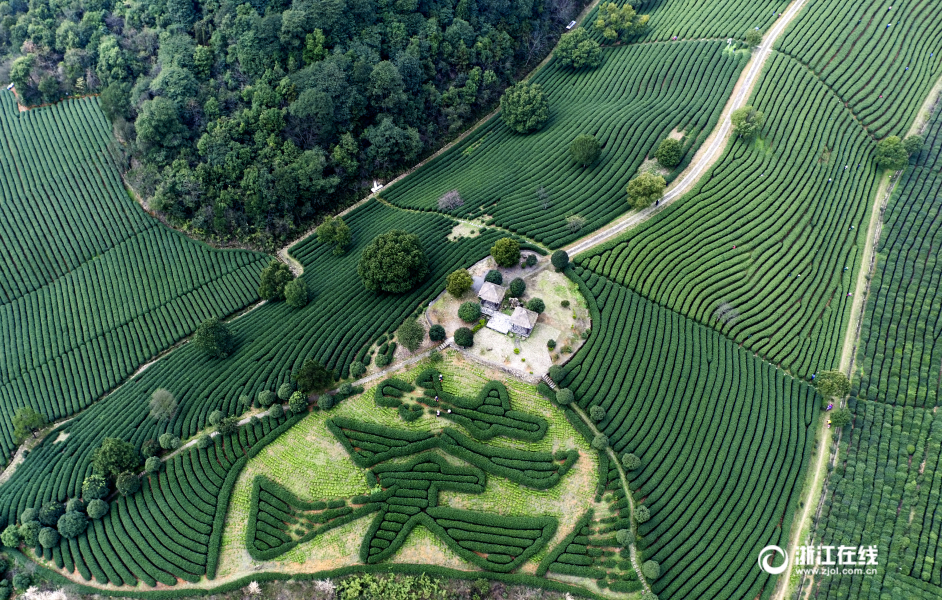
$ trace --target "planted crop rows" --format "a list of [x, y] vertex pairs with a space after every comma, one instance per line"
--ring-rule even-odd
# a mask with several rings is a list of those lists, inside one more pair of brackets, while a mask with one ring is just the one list
[[[515, 134], [496, 116], [462, 141], [399, 183], [383, 191], [383, 196], [394, 204], [425, 210], [436, 210], [438, 198], [456, 188], [465, 202], [457, 213], [469, 217], [490, 217], [494, 223], [556, 247], [582, 236], [628, 210], [626, 186], [648, 154], [652, 156], [658, 143], [676, 129], [686, 133], [685, 159], [671, 176], [675, 176], [687, 163], [714, 126], [743, 65], [744, 54], [727, 52], [725, 42], [691, 42], [620, 47], [604, 51], [604, 62], [598, 69], [573, 71], [554, 62], [538, 72], [531, 80], [542, 85], [550, 107], [550, 120], [540, 131], [526, 135]], [[580, 134], [594, 134], [602, 145], [601, 158], [587, 169], [573, 162], [568, 152], [571, 141]], [[565, 219], [575, 213], [586, 220], [582, 231], [569, 231]], [[546, 206], [536, 192], [542, 186], [550, 197]]]
[[938, 404], [940, 369], [942, 365], [942, 315], [942, 263], [938, 259], [938, 250], [942, 243], [942, 119], [937, 111], [928, 133], [927, 145], [914, 166], [903, 177], [898, 190], [888, 202], [875, 273], [870, 283], [870, 294], [862, 324], [856, 377], [853, 393], [860, 398], [908, 406], [933, 407]]
[[[662, 575], [652, 584], [656, 593], [668, 598], [754, 598], [772, 581], [754, 566], [758, 550], [769, 544], [785, 545], [813, 442], [812, 433], [820, 400], [812, 388], [753, 356], [717, 332], [652, 303], [614, 282], [578, 267], [574, 270], [592, 313], [593, 330], [588, 342], [567, 366], [560, 385], [572, 389], [580, 408], [603, 407], [606, 416], [596, 424], [618, 456], [629, 451], [641, 458], [641, 467], [627, 473], [633, 497], [650, 511], [650, 520], [638, 526], [642, 556], [659, 562]], [[614, 490], [621, 486], [617, 470], [606, 466], [608, 488]]]
[[580, 258], [582, 265], [698, 322], [715, 327], [736, 342], [803, 377], [836, 366], [853, 291], [878, 173], [872, 159], [875, 145], [837, 97], [801, 65], [781, 55], [772, 60], [759, 86], [755, 106], [766, 113], [767, 122], [763, 140], [731, 143], [723, 157], [690, 194], [621, 239], [605, 245]]
[[890, 3], [879, 0], [854, 0], [847, 2], [809, 3], [776, 45], [777, 49], [805, 64], [846, 103], [857, 119], [877, 138], [893, 135], [903, 136], [923, 103], [929, 91], [942, 75], [942, 21], [939, 17], [939, 4], [932, 0], [906, 0]]
[[264, 254], [242, 251], [216, 251], [168, 229], [147, 215], [127, 197], [107, 149], [111, 132], [93, 99], [70, 101], [19, 114], [9, 93], [0, 94], [0, 217], [0, 337], [3, 346], [0, 368], [0, 454], [7, 455], [13, 447], [10, 419], [17, 407], [30, 405], [52, 421], [77, 413], [127, 377], [149, 359], [190, 333], [207, 317], [227, 315], [257, 300], [258, 275], [266, 260]]

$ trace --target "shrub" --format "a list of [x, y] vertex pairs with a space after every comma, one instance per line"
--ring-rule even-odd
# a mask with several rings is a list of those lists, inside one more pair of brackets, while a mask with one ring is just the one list
[[202, 352], [208, 356], [219, 358], [224, 358], [230, 354], [234, 348], [234, 339], [227, 325], [218, 319], [213, 317], [200, 324], [195, 333], [193, 339], [195, 344]]
[[466, 269], [460, 269], [451, 273], [446, 280], [446, 289], [452, 296], [457, 298], [463, 295], [473, 287], [473, 279]]
[[117, 438], [105, 438], [100, 447], [95, 450], [92, 457], [92, 462], [95, 472], [110, 477], [115, 477], [121, 472], [134, 469], [140, 464], [140, 457], [133, 445]]
[[648, 560], [643, 563], [641, 569], [644, 576], [648, 579], [654, 580], [658, 578], [660, 574], [660, 568], [659, 563], [652, 560]]
[[608, 437], [600, 433], [595, 436], [591, 442], [591, 446], [598, 451], [602, 451], [608, 448], [609, 442]]
[[317, 398], [317, 403], [318, 407], [324, 410], [328, 410], [332, 408], [335, 404], [335, 400], [333, 396], [329, 395], [324, 395]]
[[396, 333], [396, 339], [412, 353], [419, 348], [424, 341], [426, 332], [424, 328], [418, 320], [413, 318], [407, 318], [405, 322], [400, 326]]
[[576, 163], [586, 167], [592, 164], [598, 159], [602, 147], [594, 135], [583, 134], [576, 137], [571, 144], [569, 149], [571, 157]]
[[[175, 450], [180, 447], [181, 442], [180, 438], [172, 433], [168, 432], [161, 435], [158, 439], [162, 448], [166, 450]], [[137, 463], [132, 466], [135, 467], [140, 463]], [[131, 470], [130, 466], [127, 470]]]
[[496, 285], [502, 285], [503, 281], [503, 277], [501, 272], [497, 270], [489, 270], [485, 276], [485, 281], [492, 283]]
[[473, 340], [474, 334], [468, 327], [461, 327], [454, 333], [454, 340], [457, 345], [465, 348], [473, 346]]
[[572, 347], [568, 344], [561, 347], [560, 352], [565, 353], [571, 353], [572, 351]]
[[446, 332], [443, 326], [437, 324], [431, 326], [428, 333], [429, 337], [432, 341], [440, 342], [446, 340]]
[[92, 474], [84, 479], [82, 486], [82, 498], [87, 501], [106, 497], [109, 492], [109, 487], [107, 479], [103, 476], [99, 474]]
[[293, 308], [302, 308], [308, 304], [309, 300], [308, 288], [304, 280], [299, 278], [291, 281], [285, 285], [284, 292], [287, 305]]
[[278, 398], [283, 401], [287, 401], [292, 395], [295, 391], [295, 385], [290, 382], [285, 382], [279, 386], [277, 393]]
[[510, 282], [508, 294], [509, 292], [509, 296], [518, 298], [522, 296], [525, 292], [526, 288], [526, 284], [522, 278], [516, 278]]
[[634, 508], [633, 514], [635, 519], [639, 523], [643, 523], [647, 522], [650, 518], [650, 511], [645, 505], [639, 505]]
[[520, 82], [508, 88], [500, 98], [500, 108], [502, 120], [514, 131], [518, 133], [527, 133], [541, 128], [549, 118], [548, 103], [540, 85]]
[[570, 389], [566, 388], [561, 388], [556, 391], [556, 402], [561, 405], [567, 405], [571, 403], [574, 399], [574, 394]]
[[640, 597], [640, 600], [659, 600], [658, 595], [653, 592], [647, 591], [643, 591]]
[[73, 539], [85, 531], [88, 524], [88, 518], [83, 512], [68, 512], [59, 519], [57, 525], [57, 529], [62, 536], [68, 539]]
[[589, 414], [591, 419], [595, 422], [600, 422], [605, 418], [606, 412], [604, 408], [598, 405], [594, 405], [590, 407]]
[[159, 472], [161, 465], [161, 460], [157, 457], [151, 457], [145, 460], [145, 470], [149, 473], [155, 473]]
[[297, 382], [299, 390], [307, 394], [319, 391], [327, 388], [335, 381], [335, 374], [331, 371], [327, 369], [320, 363], [314, 359], [307, 359], [299, 370], [293, 374], [293, 378]]
[[149, 404], [150, 408], [150, 417], [158, 421], [165, 421], [171, 419], [177, 408], [177, 403], [173, 394], [165, 388], [159, 388], [152, 393]]
[[63, 506], [61, 503], [53, 501], [49, 501], [44, 503], [43, 503], [38, 512], [38, 519], [41, 524], [49, 527], [53, 526], [57, 523], [58, 519], [65, 511]]
[[655, 153], [655, 157], [661, 166], [668, 168], [674, 168], [680, 163], [682, 156], [682, 145], [678, 140], [671, 138], [665, 138], [659, 145]]
[[556, 342], [554, 339], [551, 339], [547, 340], [547, 347], [550, 351], [556, 347]]
[[306, 411], [308, 407], [307, 397], [301, 392], [294, 392], [290, 397], [288, 401], [288, 406], [292, 413], [299, 414]]
[[553, 365], [548, 369], [548, 374], [551, 379], [558, 384], [562, 381], [564, 374], [563, 368], [559, 365]]
[[106, 515], [110, 507], [106, 501], [101, 499], [95, 499], [90, 501], [87, 508], [87, 513], [90, 518], [95, 519], [99, 519]]
[[478, 320], [481, 315], [481, 306], [476, 302], [468, 301], [470, 302], [464, 302], [459, 308], [458, 315], [465, 323], [472, 323]]
[[284, 414], [284, 410], [282, 404], [276, 404], [270, 409], [269, 414], [272, 418], [277, 419], [281, 418]]
[[116, 490], [123, 496], [128, 496], [136, 492], [140, 489], [141, 482], [139, 477], [136, 474], [126, 471], [119, 474], [116, 481]]
[[[362, 362], [358, 361], [353, 361], [350, 366], [350, 375], [355, 378], [359, 378], [366, 372], [366, 368]], [[430, 338], [431, 336], [431, 329], [430, 331]]]
[[627, 470], [634, 470], [640, 467], [641, 463], [640, 458], [635, 455], [631, 453], [624, 453], [621, 459], [623, 467]]
[[570, 301], [568, 300], [562, 300], [561, 302], [561, 306], [564, 308], [568, 308], [570, 305]]
[[60, 535], [57, 530], [51, 527], [44, 527], [40, 529], [38, 536], [38, 543], [44, 548], [51, 548], [57, 545], [60, 539]]
[[551, 256], [551, 263], [557, 271], [563, 271], [569, 264], [569, 256], [567, 252], [563, 250], [556, 250]]
[[285, 286], [295, 278], [287, 265], [273, 258], [267, 267], [263, 269], [260, 275], [260, 282], [258, 290], [258, 295], [263, 299], [271, 301], [281, 300], [285, 298]]
[[520, 259], [520, 248], [517, 241], [509, 237], [505, 237], [497, 240], [492, 247], [490, 252], [498, 266], [505, 267], [512, 267], [518, 263]]
[[29, 573], [25, 572], [18, 572], [13, 578], [13, 585], [16, 589], [26, 591], [32, 584], [32, 577]]
[[208, 420], [209, 424], [213, 426], [217, 426], [221, 422], [225, 415], [221, 410], [214, 410], [209, 416]]
[[264, 390], [259, 392], [257, 397], [259, 406], [263, 408], [266, 408], [270, 406], [274, 403], [276, 399], [276, 395], [272, 391], [268, 390]]
[[357, 269], [364, 285], [369, 290], [378, 292], [403, 293], [412, 289], [428, 275], [428, 261], [418, 236], [399, 230], [392, 230], [375, 238], [362, 252]]
[[543, 300], [539, 298], [533, 298], [527, 302], [527, 308], [533, 312], [540, 313], [544, 312], [545, 308], [545, 304]]
[[212, 437], [207, 434], [202, 434], [197, 440], [196, 444], [198, 448], [203, 449], [207, 448], [213, 444]]

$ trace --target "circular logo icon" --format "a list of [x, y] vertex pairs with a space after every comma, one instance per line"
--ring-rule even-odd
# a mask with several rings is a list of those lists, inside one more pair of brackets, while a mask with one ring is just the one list
[[[775, 545], [770, 545], [765, 547], [760, 551], [758, 559], [758, 564], [763, 571], [769, 574], [775, 575], [783, 573], [788, 568], [788, 557], [783, 549]], [[780, 553], [784, 558], [784, 563], [779, 566], [772, 566], [771, 562], [776, 553]]]

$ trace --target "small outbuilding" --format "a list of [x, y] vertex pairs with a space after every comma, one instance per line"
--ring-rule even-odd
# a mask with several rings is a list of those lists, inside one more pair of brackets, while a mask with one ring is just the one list
[[484, 282], [478, 293], [482, 311], [485, 314], [490, 315], [499, 310], [504, 297], [505, 291], [502, 287], [490, 282]]
[[512, 331], [514, 333], [526, 337], [530, 335], [538, 319], [538, 313], [529, 310], [518, 305], [514, 310], [510, 318]]

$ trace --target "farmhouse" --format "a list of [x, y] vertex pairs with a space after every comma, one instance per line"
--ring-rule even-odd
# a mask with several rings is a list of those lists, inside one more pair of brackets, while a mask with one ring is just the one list
[[538, 319], [538, 313], [529, 310], [518, 305], [514, 310], [510, 318], [513, 333], [525, 336], [529, 336]]
[[490, 282], [484, 282], [478, 294], [480, 301], [482, 312], [485, 314], [490, 315], [499, 310], [504, 297], [505, 291], [502, 287]]

